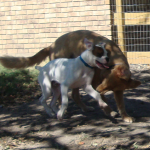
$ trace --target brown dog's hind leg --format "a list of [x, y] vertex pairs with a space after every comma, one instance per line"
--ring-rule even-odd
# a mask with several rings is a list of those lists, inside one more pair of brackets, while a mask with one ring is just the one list
[[134, 118], [129, 116], [126, 112], [123, 98], [123, 91], [114, 91], [114, 95], [118, 108], [119, 112], [122, 117], [123, 121], [131, 123], [134, 122], [135, 119]]
[[79, 93], [79, 88], [75, 88], [77, 89], [73, 89], [72, 92], [72, 97], [76, 104], [81, 108], [83, 112], [92, 111], [94, 111], [94, 108], [90, 106], [86, 106], [81, 100]]

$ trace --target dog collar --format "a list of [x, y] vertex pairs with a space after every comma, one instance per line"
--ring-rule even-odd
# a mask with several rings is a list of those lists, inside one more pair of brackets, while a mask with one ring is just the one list
[[90, 67], [89, 68], [93, 69], [96, 68], [89, 65], [85, 62], [81, 56], [80, 54], [80, 59], [86, 67]]

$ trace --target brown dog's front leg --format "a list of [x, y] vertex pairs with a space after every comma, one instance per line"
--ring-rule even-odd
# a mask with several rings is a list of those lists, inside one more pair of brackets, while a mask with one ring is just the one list
[[117, 105], [119, 112], [122, 117], [122, 119], [126, 122], [132, 123], [135, 119], [134, 118], [129, 116], [126, 112], [123, 98], [123, 91], [114, 91], [114, 95]]
[[94, 108], [90, 106], [86, 106], [81, 100], [79, 93], [79, 88], [75, 88], [77, 89], [73, 89], [72, 92], [72, 97], [73, 99], [76, 103], [82, 110], [83, 112], [92, 111], [94, 110]]
[[[110, 110], [110, 116], [114, 118], [115, 117], [117, 116], [117, 112], [113, 111], [109, 106]], [[102, 100], [108, 104], [107, 102], [107, 98], [102, 94], [101, 95]]]

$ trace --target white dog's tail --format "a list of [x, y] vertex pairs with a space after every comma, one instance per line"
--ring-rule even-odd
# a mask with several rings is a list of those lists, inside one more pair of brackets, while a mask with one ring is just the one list
[[35, 66], [35, 70], [36, 69], [40, 71], [42, 67], [38, 66]]

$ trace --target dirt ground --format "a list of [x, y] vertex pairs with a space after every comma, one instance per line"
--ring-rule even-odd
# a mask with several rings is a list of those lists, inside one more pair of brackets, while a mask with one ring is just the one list
[[[94, 112], [82, 112], [72, 99], [70, 99], [69, 104], [64, 120], [60, 122], [56, 119], [51, 119], [46, 113], [40, 103], [37, 99], [31, 102], [28, 102], [18, 106], [8, 107], [0, 107], [0, 149], [3, 150], [13, 149], [16, 150], [54, 150], [58, 149], [63, 150], [114, 150], [119, 149], [123, 150], [136, 149], [150, 149], [150, 89], [149, 91], [150, 83], [150, 68], [143, 69], [136, 67], [131, 68], [135, 78], [139, 79], [142, 83], [138, 88], [131, 90], [125, 91], [124, 96], [125, 103], [128, 114], [136, 118], [136, 121], [133, 123], [127, 123], [123, 122], [120, 116], [114, 119], [105, 116], [98, 106], [96, 101], [91, 98], [92, 97], [86, 95], [82, 90], [81, 93], [81, 98], [86, 104], [95, 108]], [[109, 103], [113, 110], [117, 111], [117, 109], [112, 92], [110, 92], [105, 95], [109, 99]]]

